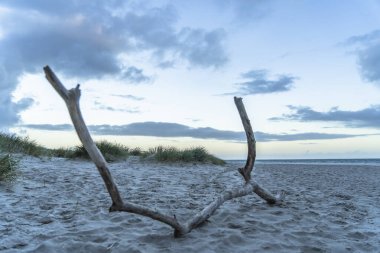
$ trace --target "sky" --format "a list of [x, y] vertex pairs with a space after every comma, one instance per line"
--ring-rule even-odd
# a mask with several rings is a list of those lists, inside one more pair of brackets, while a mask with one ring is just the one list
[[47, 147], [66, 147], [79, 144], [64, 103], [46, 80], [42, 68], [48, 64], [68, 89], [80, 84], [82, 94], [80, 104], [86, 122], [95, 140], [108, 140], [132, 147], [139, 146], [145, 149], [159, 145], [183, 148], [204, 146], [213, 154], [226, 159], [245, 159], [247, 150], [244, 131], [233, 100], [234, 96], [242, 97], [256, 137], [258, 159], [329, 158], [380, 158], [380, 0], [322, 0], [318, 1], [274, 0], [208, 0], [178, 1], [76, 0], [1, 0], [0, 6], [0, 131], [26, 135]]

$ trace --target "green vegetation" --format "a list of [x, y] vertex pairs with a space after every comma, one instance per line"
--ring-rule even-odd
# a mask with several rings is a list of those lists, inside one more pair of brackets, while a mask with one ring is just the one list
[[144, 156], [144, 154], [145, 152], [140, 149], [142, 148], [138, 147], [136, 147], [134, 148], [129, 150], [129, 154], [133, 156]]
[[198, 147], [180, 150], [174, 147], [165, 147], [159, 146], [155, 148], [149, 149], [148, 154], [154, 157], [157, 161], [164, 162], [193, 162], [210, 163], [218, 165], [224, 165], [225, 163], [224, 161], [208, 153], [204, 147]]
[[15, 180], [17, 176], [17, 169], [18, 161], [8, 154], [1, 158], [0, 159], [0, 182], [7, 182]]
[[[129, 148], [121, 144], [113, 143], [103, 140], [95, 143], [103, 155], [105, 159], [109, 162], [127, 158], [131, 154]], [[52, 156], [68, 158], [73, 158], [90, 159], [89, 155], [83, 145], [80, 145], [73, 148], [66, 148], [68, 149], [60, 148], [51, 150], [51, 154]]]
[[[103, 140], [95, 143], [103, 155], [105, 159], [109, 162], [125, 159], [129, 156], [139, 156], [143, 158], [150, 157], [161, 162], [189, 162], [210, 163], [218, 165], [224, 165], [224, 161], [208, 153], [206, 149], [202, 147], [189, 148], [181, 150], [174, 147], [166, 147], [160, 146], [144, 151], [138, 147], [132, 149], [120, 144], [110, 142]], [[65, 148], [49, 149], [42, 146], [27, 137], [19, 137], [19, 136], [0, 133], [0, 152], [7, 153], [20, 153], [35, 156], [49, 156], [73, 159], [77, 158], [84, 159], [89, 159], [89, 156], [83, 145], [70, 148]], [[11, 159], [9, 154], [7, 160]], [[14, 168], [14, 163], [10, 163]]]
[[21, 137], [14, 134], [11, 135], [9, 134], [0, 133], [0, 151], [8, 153], [21, 153], [29, 155], [36, 156], [47, 155], [48, 153], [48, 149], [43, 147], [27, 137]]

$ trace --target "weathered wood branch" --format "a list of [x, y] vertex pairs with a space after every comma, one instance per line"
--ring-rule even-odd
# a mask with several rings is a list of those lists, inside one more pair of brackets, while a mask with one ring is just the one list
[[244, 178], [246, 183], [241, 187], [232, 190], [226, 191], [205, 207], [203, 210], [196, 214], [184, 224], [179, 223], [175, 216], [170, 216], [144, 206], [139, 205], [127, 202], [125, 204], [122, 199], [108, 167], [108, 164], [92, 139], [81, 113], [79, 102], [81, 94], [79, 84], [73, 89], [67, 90], [49, 67], [45, 65], [44, 70], [47, 79], [64, 101], [67, 107], [72, 121], [78, 136], [98, 170], [106, 186], [108, 192], [112, 200], [112, 205], [109, 210], [112, 211], [124, 211], [145, 216], [164, 223], [170, 226], [174, 229], [174, 235], [177, 237], [189, 233], [192, 229], [196, 228], [206, 221], [223, 203], [229, 200], [247, 195], [253, 192], [271, 204], [277, 203], [283, 196], [274, 196], [251, 179], [251, 172], [253, 168], [256, 156], [255, 137], [241, 98], [234, 97], [234, 99], [246, 133], [248, 146], [248, 154], [246, 164], [244, 168], [240, 168], [239, 171]]
[[223, 193], [208, 205], [200, 212], [193, 216], [184, 226], [185, 230], [184, 232], [188, 233], [193, 229], [199, 226], [207, 220], [208, 220], [211, 215], [213, 215], [216, 210], [225, 202], [234, 198], [242, 197], [253, 193], [254, 187], [252, 184], [246, 184], [241, 188], [237, 188], [232, 190], [226, 191]]
[[232, 199], [241, 197], [255, 193], [262, 198], [267, 201], [268, 204], [274, 204], [282, 200], [283, 195], [274, 196], [269, 192], [263, 188], [257, 183], [252, 180], [247, 183], [241, 187], [226, 191], [205, 207], [203, 210], [196, 214], [184, 224], [181, 228], [175, 231], [175, 236], [180, 236], [190, 232], [194, 229], [198, 227], [211, 217], [218, 208], [227, 201]]
[[106, 161], [94, 142], [91, 136], [85, 123], [80, 110], [79, 103], [81, 93], [80, 91], [79, 84], [74, 89], [67, 90], [64, 86], [56, 76], [49, 66], [45, 66], [44, 71], [47, 79], [64, 101], [67, 107], [72, 121], [79, 138], [83, 144], [90, 157], [95, 164], [104, 182], [109, 193], [113, 203], [112, 206], [123, 206], [123, 202], [116, 185], [114, 182], [107, 165]]
[[118, 208], [113, 211], [121, 211], [133, 213], [145, 216], [164, 223], [172, 227], [176, 231], [182, 231], [178, 232], [174, 235], [181, 235], [186, 233], [181, 233], [186, 230], [185, 229], [177, 220], [175, 216], [172, 217], [168, 215], [163, 214], [155, 210], [153, 210], [144, 206], [139, 205], [131, 203], [126, 203], [121, 207], [116, 207]]
[[241, 97], [234, 97], [234, 101], [240, 116], [246, 134], [248, 149], [247, 160], [244, 168], [238, 168], [239, 173], [243, 176], [246, 182], [252, 184], [254, 187], [254, 191], [257, 195], [266, 200], [268, 204], [274, 204], [281, 201], [284, 197], [283, 193], [276, 195], [278, 196], [273, 196], [270, 192], [263, 188], [258, 184], [255, 181], [251, 180], [251, 176], [253, 168], [255, 163], [256, 155], [256, 142], [255, 138], [250, 121], [247, 114]]
[[242, 98], [236, 97], [234, 97], [234, 101], [239, 113], [247, 138], [248, 151], [246, 163], [244, 168], [239, 168], [239, 172], [244, 178], [246, 182], [249, 182], [251, 178], [251, 173], [254, 166], [255, 161], [256, 157], [256, 142], [250, 121], [246, 112], [244, 105], [242, 101]]
[[78, 84], [74, 89], [67, 90], [54, 73], [49, 66], [45, 66], [44, 71], [47, 79], [53, 87], [65, 102], [74, 126], [78, 136], [89, 155], [91, 159], [95, 164], [105, 184], [113, 203], [109, 211], [124, 211], [142, 215], [149, 217], [167, 224], [177, 230], [183, 230], [176, 220], [176, 219], [168, 215], [163, 214], [145, 207], [129, 203], [124, 203], [121, 197], [117, 187], [108, 168], [108, 164], [92, 139], [81, 113], [79, 104], [80, 96], [80, 89]]

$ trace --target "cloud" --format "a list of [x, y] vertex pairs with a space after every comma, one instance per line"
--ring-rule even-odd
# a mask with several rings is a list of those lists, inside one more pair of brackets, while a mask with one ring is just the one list
[[124, 98], [126, 99], [138, 101], [144, 100], [145, 98], [132, 95], [128, 94], [124, 95], [115, 94], [111, 94], [111, 96]]
[[53, 131], [67, 131], [74, 130], [74, 127], [70, 124], [24, 124], [19, 126], [32, 129], [42, 130]]
[[380, 39], [379, 42], [375, 44], [370, 46], [363, 50], [359, 52], [358, 58], [358, 62], [360, 69], [362, 75], [364, 79], [368, 81], [378, 83], [376, 84], [380, 85]]
[[[121, 78], [131, 83], [139, 83], [151, 80], [150, 76], [144, 73], [143, 69], [128, 64], [128, 56], [148, 55], [159, 65], [167, 66], [182, 62], [192, 67], [211, 68], [219, 68], [229, 61], [223, 45], [226, 35], [223, 29], [208, 30], [185, 27], [178, 27], [178, 16], [173, 6], [151, 7], [127, 1], [117, 0], [104, 1], [100, 0], [87, 1], [65, 0], [37, 0], [33, 1], [25, 0], [3, 0], [0, 4], [1, 11], [0, 20], [0, 88], [2, 97], [10, 97], [16, 87], [19, 78], [25, 73], [42, 73], [42, 67], [49, 64], [58, 72], [70, 78], [80, 78], [84, 79], [110, 77]], [[2, 100], [0, 106], [13, 113], [12, 107], [18, 106], [10, 100]], [[13, 117], [10, 113], [7, 117]], [[10, 123], [15, 121], [6, 121]]]
[[95, 108], [95, 109], [100, 110], [104, 110], [114, 112], [119, 112], [136, 113], [140, 113], [140, 111], [137, 107], [131, 108], [118, 108], [110, 106], [105, 105], [97, 101], [94, 102]]
[[238, 95], [242, 96], [249, 95], [262, 94], [275, 93], [289, 91], [293, 87], [294, 81], [298, 78], [290, 75], [277, 75], [277, 79], [271, 79], [273, 80], [268, 79], [268, 71], [261, 69], [259, 70], [253, 70], [241, 74], [241, 78], [246, 79], [246, 81], [239, 83], [237, 83], [238, 87], [238, 91], [230, 93], [226, 93], [222, 95]]
[[180, 55], [186, 59], [194, 65], [204, 67], [212, 66], [217, 68], [223, 66], [228, 61], [228, 57], [224, 51], [223, 42], [226, 35], [223, 29], [220, 29], [209, 32], [207, 32], [201, 29], [195, 29], [185, 28], [180, 32], [179, 36], [181, 43], [179, 49]]
[[293, 141], [314, 140], [323, 140], [336, 139], [349, 138], [362, 136], [366, 136], [367, 135], [362, 135], [340, 134], [318, 133], [313, 132], [309, 133], [303, 133], [281, 134], [272, 134], [260, 132], [256, 132], [257, 138], [258, 139], [256, 140], [265, 142], [272, 141]]
[[[92, 125], [88, 126], [89, 130], [95, 135], [137, 136], [168, 137], [187, 137], [203, 139], [211, 139], [231, 141], [246, 142], [245, 132], [221, 130], [207, 127], [199, 128], [193, 128], [182, 124], [162, 122], [141, 122], [124, 125]], [[321, 140], [349, 138], [367, 135], [338, 134], [318, 133], [303, 133], [281, 134], [274, 134], [257, 131], [255, 134], [257, 141], [261, 142], [278, 141], [292, 141], [315, 140]], [[64, 131], [73, 130], [72, 126], [68, 124], [57, 125], [41, 124], [30, 124], [28, 125], [19, 125], [22, 127], [34, 129], [56, 131]]]
[[345, 44], [351, 46], [356, 46], [357, 62], [362, 76], [364, 80], [375, 83], [380, 85], [380, 30], [375, 30], [371, 32], [363, 35], [358, 36], [354, 36], [347, 39]]
[[304, 107], [288, 106], [293, 112], [289, 114], [285, 114], [280, 117], [274, 117], [269, 120], [292, 120], [304, 122], [318, 121], [325, 122], [337, 122], [341, 123], [346, 126], [351, 127], [359, 127], [380, 128], [380, 105], [373, 105], [373, 106], [360, 110], [354, 111], [350, 111], [340, 110], [339, 108], [335, 107], [326, 112], [319, 112], [314, 110], [309, 107]]
[[133, 83], [140, 83], [149, 81], [151, 78], [143, 73], [143, 70], [132, 66], [133, 67], [129, 67], [123, 70], [121, 74], [122, 79], [125, 79]]
[[141, 123], [134, 123], [126, 125], [117, 126], [109, 125], [103, 125], [91, 126], [89, 127], [94, 134], [109, 135], [131, 135], [144, 136], [167, 137], [189, 137], [205, 139], [214, 139], [237, 140], [242, 139], [242, 135], [244, 138], [244, 133], [240, 132], [218, 130], [216, 129], [206, 127], [204, 128], [192, 128], [188, 126], [180, 124], [175, 123], [157, 122], [143, 122]]
[[269, 15], [272, 11], [272, 6], [275, 1], [273, 0], [256, 0], [252, 1], [248, 0], [227, 0], [223, 1], [215, 0], [214, 1], [220, 8], [224, 10], [228, 7], [232, 12], [234, 22], [240, 25], [245, 25], [248, 23], [260, 20]]
[[9, 96], [7, 97], [3, 97], [3, 92], [0, 92], [0, 104], [3, 106], [0, 106], [0, 129], [17, 123], [21, 120], [20, 119], [19, 113], [24, 110], [30, 107], [34, 102], [34, 100], [30, 98], [24, 98], [20, 100], [17, 102], [13, 102]]
[[230, 4], [232, 4], [235, 10], [238, 19], [242, 21], [258, 20], [261, 19], [266, 16], [271, 12], [271, 4], [275, 1], [261, 0], [250, 1], [242, 0], [229, 0]]
[[371, 43], [377, 41], [380, 37], [380, 30], [375, 30], [371, 32], [366, 34], [355, 36], [353, 36], [347, 39], [345, 43], [347, 45], [362, 44], [366, 44]]

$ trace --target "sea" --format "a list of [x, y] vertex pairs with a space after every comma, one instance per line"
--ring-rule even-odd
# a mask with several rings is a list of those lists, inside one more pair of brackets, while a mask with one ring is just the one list
[[[256, 164], [288, 164], [309, 165], [355, 165], [359, 166], [363, 165], [370, 166], [380, 166], [380, 159], [376, 158], [377, 159], [257, 159], [255, 163]], [[245, 160], [228, 160], [228, 162], [233, 163], [245, 163]]]

